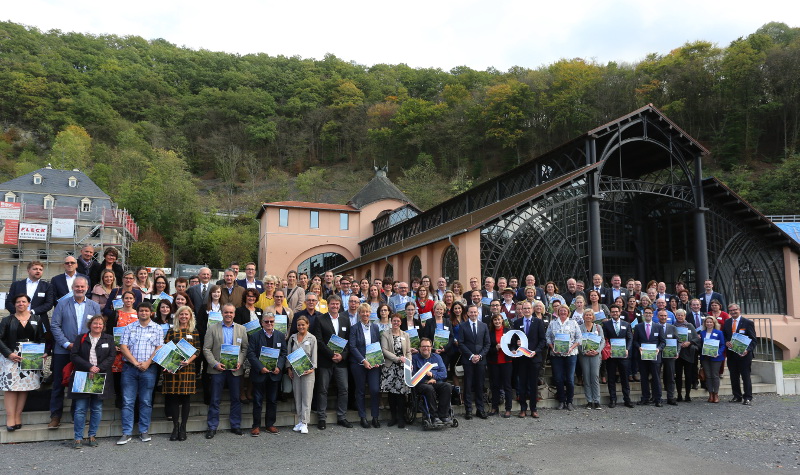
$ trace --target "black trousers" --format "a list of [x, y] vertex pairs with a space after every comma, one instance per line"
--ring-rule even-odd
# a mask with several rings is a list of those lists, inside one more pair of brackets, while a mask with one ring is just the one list
[[526, 357], [519, 357], [514, 360], [512, 364], [517, 368], [518, 381], [517, 393], [521, 410], [528, 410], [528, 403], [530, 403], [530, 411], [537, 411], [538, 387], [539, 373], [542, 366], [540, 362]]
[[662, 392], [661, 387], [659, 362], [655, 361], [643, 360], [639, 359], [639, 366], [641, 378], [641, 384], [642, 400], [647, 402], [651, 397], [654, 402], [661, 402]]
[[446, 382], [438, 382], [431, 384], [426, 382], [422, 382], [414, 388], [415, 392], [425, 397], [428, 407], [422, 406], [421, 409], [424, 413], [428, 411], [428, 408], [432, 409], [436, 409], [435, 414], [430, 414], [431, 417], [437, 417], [441, 419], [449, 417], [452, 389], [452, 385]]
[[500, 364], [489, 364], [490, 385], [492, 393], [492, 409], [499, 409], [499, 401], [501, 390], [504, 395], [504, 405], [506, 411], [510, 411], [512, 406], [511, 382], [512, 366], [511, 362]]
[[685, 375], [686, 389], [687, 395], [697, 380], [697, 359], [695, 356], [694, 361], [690, 362], [678, 357], [675, 364], [675, 380], [678, 393], [681, 394], [683, 386], [683, 380]]
[[[733, 396], [745, 400], [752, 400], [751, 366], [752, 360], [752, 356], [742, 357], [730, 350], [727, 355], [727, 359], [731, 382]], [[743, 393], [741, 387], [742, 383], [745, 388]]]
[[619, 375], [620, 383], [622, 387], [623, 398], [624, 402], [630, 402], [630, 387], [628, 379], [630, 360], [626, 358], [610, 358], [605, 361], [607, 369], [608, 375], [607, 385], [610, 398], [611, 401], [616, 402], [617, 398], [615, 378], [615, 375]]
[[464, 371], [465, 407], [465, 413], [471, 413], [473, 405], [473, 396], [477, 397], [474, 401], [477, 412], [484, 412], [484, 386], [486, 366], [484, 361], [479, 361], [477, 364], [467, 360], [463, 362]]

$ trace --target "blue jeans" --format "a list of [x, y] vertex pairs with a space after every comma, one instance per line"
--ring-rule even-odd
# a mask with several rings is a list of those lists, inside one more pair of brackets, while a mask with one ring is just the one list
[[210, 375], [211, 381], [211, 398], [207, 418], [208, 429], [213, 430], [217, 430], [219, 423], [219, 408], [224, 387], [226, 382], [229, 390], [230, 402], [230, 410], [229, 419], [231, 428], [241, 428], [241, 411], [240, 388], [242, 377], [233, 375], [233, 371], [227, 370], [220, 373]]
[[138, 396], [139, 402], [139, 429], [140, 433], [148, 432], [151, 420], [153, 391], [158, 375], [158, 365], [152, 364], [144, 373], [129, 363], [125, 363], [121, 377], [121, 385], [123, 396], [123, 406], [121, 410], [122, 424], [122, 434], [127, 435], [132, 435], [134, 418], [134, 406]]
[[551, 358], [551, 366], [557, 390], [557, 398], [560, 403], [572, 403], [574, 394], [574, 376], [577, 359], [577, 355], [567, 356], [559, 356], [553, 355]]
[[102, 417], [103, 401], [99, 395], [91, 395], [87, 398], [79, 398], [73, 400], [74, 414], [74, 435], [75, 440], [82, 440], [85, 428], [85, 416], [88, 409], [90, 413], [89, 437], [95, 437]]

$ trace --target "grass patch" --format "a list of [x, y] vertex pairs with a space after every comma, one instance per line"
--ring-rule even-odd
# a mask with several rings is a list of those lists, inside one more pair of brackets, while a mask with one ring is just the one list
[[790, 360], [785, 360], [781, 363], [783, 363], [783, 374], [785, 375], [794, 374], [792, 375], [800, 374], [800, 357]]

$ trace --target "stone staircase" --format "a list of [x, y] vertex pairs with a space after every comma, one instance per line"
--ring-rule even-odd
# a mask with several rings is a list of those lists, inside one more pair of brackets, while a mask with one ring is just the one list
[[[0, 443], [12, 443], [67, 440], [73, 440], [73, 426], [69, 408], [72, 400], [65, 398], [64, 416], [58, 429], [47, 429], [50, 418], [47, 410], [27, 410], [36, 401], [29, 401], [22, 416], [22, 428], [12, 432], [5, 431], [6, 415], [3, 396], [0, 392]], [[104, 403], [102, 420], [98, 432], [98, 437], [119, 437], [121, 433], [121, 416], [112, 399]], [[202, 394], [195, 394], [192, 399], [190, 417], [187, 426], [187, 432], [204, 432], [207, 427], [206, 421], [207, 407], [202, 400]], [[160, 393], [156, 393], [153, 405], [152, 419], [150, 431], [152, 435], [172, 433], [172, 422], [166, 420], [164, 413], [164, 399]], [[292, 395], [287, 395], [286, 402], [278, 402], [277, 427], [292, 427], [298, 422], [294, 410], [294, 401]], [[537, 406], [541, 409], [551, 409], [557, 407], [554, 390], [541, 386], [540, 391], [541, 400]], [[230, 429], [228, 418], [230, 407], [226, 389], [220, 405], [220, 421], [218, 430]], [[752, 379], [754, 393], [776, 393], [776, 385], [762, 382], [761, 376], [753, 374]], [[727, 372], [721, 383], [719, 395], [724, 403], [732, 393], [729, 378]], [[249, 429], [252, 421], [252, 405], [242, 405], [242, 429]], [[709, 393], [701, 389], [693, 392], [693, 404], [705, 404]], [[577, 408], [586, 403], [582, 386], [576, 385], [574, 403]], [[641, 397], [640, 382], [632, 382], [631, 387], [631, 398], [635, 403]], [[601, 403], [608, 403], [607, 385], [601, 384]], [[349, 411], [347, 416], [350, 421], [356, 424], [359, 419], [356, 411]], [[327, 411], [327, 420], [336, 422], [335, 409]], [[45, 390], [37, 395], [39, 400], [49, 398], [49, 391]], [[381, 411], [381, 420], [389, 418], [388, 406]], [[457, 417], [463, 415], [463, 406], [453, 407]], [[331, 397], [327, 408], [335, 408], [335, 398]], [[618, 404], [622, 402], [621, 388], [617, 387]], [[316, 425], [317, 419], [316, 414], [312, 410], [311, 423]], [[520, 408], [515, 401], [512, 409], [515, 413]], [[32, 400], [37, 399], [33, 394], [28, 398]], [[134, 423], [134, 434], [138, 430]], [[487, 393], [489, 385], [486, 381]]]

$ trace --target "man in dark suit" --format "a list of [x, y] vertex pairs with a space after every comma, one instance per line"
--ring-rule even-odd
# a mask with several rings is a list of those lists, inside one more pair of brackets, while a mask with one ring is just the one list
[[491, 312], [490, 305], [482, 304], [482, 293], [478, 290], [471, 291], [469, 305], [475, 305], [478, 313], [478, 317], [479, 321], [486, 321], [487, 318], [490, 318]]
[[344, 427], [352, 428], [352, 424], [345, 418], [348, 406], [348, 362], [349, 348], [346, 344], [341, 353], [335, 352], [328, 347], [328, 343], [334, 334], [346, 340], [350, 340], [350, 321], [348, 316], [340, 314], [341, 300], [335, 293], [328, 298], [328, 313], [317, 317], [313, 326], [310, 330], [317, 340], [317, 353], [316, 386], [314, 394], [317, 400], [315, 405], [318, 416], [318, 429], [325, 430], [326, 426], [328, 395], [330, 381], [335, 378], [337, 390], [337, 424]]
[[629, 364], [629, 356], [633, 337], [633, 333], [630, 324], [621, 319], [621, 309], [616, 305], [611, 305], [610, 310], [611, 318], [603, 323], [603, 333], [608, 340], [613, 339], [624, 339], [626, 344], [626, 354], [624, 358], [618, 358], [612, 357], [606, 360], [606, 364], [608, 379], [607, 385], [610, 398], [609, 408], [615, 408], [617, 399], [616, 392], [616, 380], [618, 376], [622, 388], [624, 405], [629, 408], [634, 408], [630, 398], [630, 390], [628, 378]]
[[195, 309], [200, 309], [207, 301], [208, 295], [211, 285], [210, 281], [211, 277], [211, 271], [208, 267], [204, 267], [199, 270], [198, 277], [200, 282], [196, 285], [190, 286], [187, 291], [187, 293], [191, 299]]
[[[380, 428], [379, 416], [380, 396], [380, 385], [381, 367], [371, 365], [366, 358], [366, 347], [371, 344], [380, 342], [380, 332], [378, 324], [370, 322], [369, 318], [371, 311], [369, 304], [361, 304], [365, 306], [359, 309], [359, 321], [351, 328], [349, 345], [350, 349], [349, 359], [350, 371], [353, 376], [355, 391], [355, 400], [360, 419], [361, 427], [366, 428], [370, 427], [366, 417], [364, 384], [369, 386], [371, 405], [372, 427]], [[318, 342], [318, 349], [328, 343]], [[318, 315], [318, 319], [324, 317]]]
[[481, 295], [482, 299], [486, 299], [489, 301], [496, 299], [501, 299], [499, 292], [499, 290], [495, 288], [495, 282], [494, 278], [490, 277], [486, 277], [484, 284], [484, 289], [481, 290]]
[[54, 276], [51, 280], [51, 285], [53, 286], [54, 292], [55, 305], [57, 305], [59, 299], [70, 292], [75, 278], [80, 275], [87, 278], [87, 288], [88, 286], [89, 278], [87, 275], [79, 274], [77, 271], [77, 259], [72, 256], [67, 256], [64, 260], [65, 273]]
[[465, 291], [462, 297], [466, 302], [472, 302], [472, 293], [475, 289], [481, 291], [478, 277], [471, 277], [469, 280], [470, 289]]
[[599, 274], [594, 274], [592, 278], [592, 286], [586, 290], [587, 295], [589, 290], [595, 290], [599, 292], [600, 296], [600, 302], [605, 304], [607, 296], [609, 292], [609, 289], [603, 286], [603, 277]]
[[97, 303], [87, 298], [89, 279], [84, 276], [77, 276], [72, 283], [72, 297], [67, 298], [63, 303], [55, 308], [51, 323], [54, 340], [53, 371], [53, 380], [50, 404], [51, 418], [48, 428], [54, 429], [59, 427], [63, 411], [64, 388], [61, 376], [64, 368], [70, 361], [70, 352], [74, 342], [79, 335], [87, 333], [88, 329], [86, 323], [91, 316], [101, 314], [101, 309]]
[[584, 293], [578, 290], [577, 285], [577, 281], [573, 278], [569, 278], [566, 282], [566, 291], [561, 294], [564, 298], [567, 304], [568, 305], [572, 305], [575, 299], [578, 295], [586, 297]]
[[[465, 419], [472, 419], [473, 395], [475, 398], [476, 414], [484, 420], [488, 417], [484, 409], [484, 386], [486, 363], [485, 359], [489, 349], [490, 341], [487, 326], [479, 320], [478, 309], [474, 304], [468, 307], [467, 314], [469, 319], [461, 324], [459, 330], [461, 338], [458, 345], [462, 355], [462, 362], [464, 369], [465, 406]], [[473, 295], [480, 292], [473, 292]]]
[[725, 301], [724, 296], [720, 293], [713, 290], [713, 281], [710, 279], [706, 279], [704, 282], [704, 293], [700, 294], [698, 298], [700, 302], [700, 311], [706, 314], [709, 310], [710, 301], [717, 300], [720, 302], [721, 308], [725, 309]]
[[51, 285], [41, 279], [43, 272], [43, 264], [39, 261], [31, 261], [27, 266], [28, 277], [26, 279], [17, 281], [12, 283], [6, 297], [5, 307], [11, 314], [15, 313], [14, 302], [16, 296], [22, 294], [28, 295], [30, 299], [30, 309], [31, 313], [41, 316], [46, 332], [50, 332], [50, 323], [48, 317], [48, 312], [53, 308], [54, 302], [53, 290]]
[[[513, 329], [522, 331], [526, 336], [528, 340], [527, 348], [533, 352], [531, 357], [522, 356], [514, 359], [512, 364], [516, 366], [516, 373], [519, 378], [518, 389], [520, 408], [519, 418], [525, 418], [527, 414], [529, 401], [532, 418], [539, 418], [537, 407], [539, 374], [542, 365], [543, 355], [546, 345], [546, 334], [544, 325], [541, 319], [532, 317], [533, 309], [531, 302], [525, 300], [522, 304], [522, 318], [516, 319], [513, 323]], [[511, 348], [520, 343], [516, 336], [512, 341]]]
[[237, 307], [242, 306], [244, 293], [244, 288], [236, 285], [235, 280], [236, 274], [233, 268], [229, 268], [224, 271], [223, 278], [224, 283], [222, 287], [222, 292], [220, 298], [220, 304], [223, 305], [229, 303]]
[[[77, 260], [77, 272], [90, 277], [94, 268], [100, 265], [98, 261], [94, 257], [94, 246], [87, 244], [81, 248], [80, 254]], [[90, 285], [91, 287], [91, 280]]]
[[644, 309], [644, 322], [635, 326], [634, 331], [633, 343], [634, 351], [642, 352], [641, 345], [647, 343], [656, 345], [657, 351], [656, 360], [640, 360], [639, 365], [641, 377], [641, 389], [642, 395], [641, 400], [636, 404], [641, 405], [649, 405], [651, 397], [656, 407], [662, 407], [660, 374], [659, 370], [661, 359], [661, 352], [665, 345], [665, 340], [663, 327], [660, 324], [653, 322], [653, 310], [649, 307]]
[[249, 288], [255, 288], [259, 293], [259, 294], [264, 292], [264, 284], [262, 281], [255, 279], [256, 273], [256, 264], [252, 262], [248, 262], [245, 266], [245, 272], [246, 276], [245, 279], [241, 279], [235, 281], [237, 285], [246, 289]]
[[[262, 401], [266, 395], [266, 431], [272, 434], [278, 434], [278, 430], [275, 426], [277, 414], [277, 398], [287, 354], [285, 334], [275, 329], [275, 318], [273, 314], [269, 313], [262, 317], [261, 325], [263, 330], [249, 336], [247, 359], [251, 364], [250, 379], [254, 389], [253, 408], [253, 419], [251, 434], [254, 438], [260, 434]], [[275, 370], [269, 371], [265, 368], [259, 359], [262, 347], [278, 349], [279, 353]]]
[[316, 311], [316, 306], [318, 302], [318, 297], [316, 293], [312, 292], [307, 292], [305, 295], [306, 300], [305, 301], [306, 308], [296, 313], [293, 318], [289, 329], [289, 337], [297, 332], [297, 318], [302, 315], [306, 316], [309, 320], [309, 329], [314, 327], [316, 318], [322, 315]]
[[[675, 398], [675, 368], [676, 358], [662, 358], [661, 368], [663, 376], [663, 387], [667, 393], [667, 404], [672, 405], [677, 405]], [[677, 331], [674, 325], [667, 323], [667, 309], [660, 309], [658, 312], [658, 319], [664, 330], [664, 339], [677, 339]]]
[[[739, 305], [735, 303], [731, 303], [728, 308], [728, 312], [731, 318], [725, 321], [722, 331], [726, 342], [728, 367], [730, 372], [731, 384], [733, 396], [730, 402], [741, 402], [745, 405], [752, 405], [752, 397], [751, 368], [756, 339], [755, 324], [750, 320], [742, 317]], [[735, 333], [749, 337], [751, 341], [746, 350], [740, 355], [733, 351], [732, 337]], [[744, 387], [743, 393], [740, 384], [740, 377]]]
[[623, 301], [627, 303], [628, 292], [626, 288], [622, 287], [622, 281], [620, 276], [615, 274], [611, 279], [611, 287], [606, 289], [605, 298], [603, 301], [607, 306], [613, 305], [617, 297], [622, 297]]
[[517, 301], [521, 301], [526, 299], [526, 288], [531, 287], [535, 289], [535, 299], [540, 301], [545, 302], [545, 294], [544, 290], [536, 286], [536, 280], [535, 276], [531, 275], [527, 275], [525, 278], [525, 285], [520, 287], [517, 292], [516, 299]]

